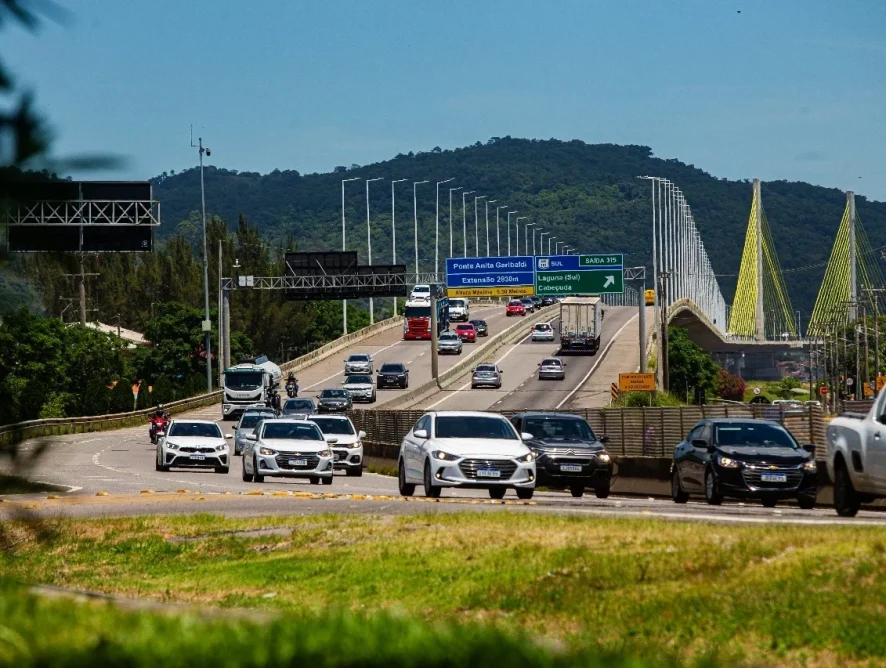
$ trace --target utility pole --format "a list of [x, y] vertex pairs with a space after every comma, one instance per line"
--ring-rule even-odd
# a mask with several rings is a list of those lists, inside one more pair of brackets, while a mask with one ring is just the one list
[[763, 297], [763, 251], [762, 208], [761, 185], [759, 179], [753, 179], [753, 198], [755, 209], [756, 266], [756, 298], [755, 337], [757, 341], [765, 341], [765, 323]]
[[434, 283], [430, 285], [431, 337], [431, 369], [432, 377], [439, 387], [438, 358], [438, 329], [437, 306], [437, 295], [439, 288], [439, 284]]

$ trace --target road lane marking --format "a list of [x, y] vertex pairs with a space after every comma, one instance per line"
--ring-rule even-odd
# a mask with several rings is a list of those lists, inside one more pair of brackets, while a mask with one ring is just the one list
[[605, 357], [609, 349], [622, 333], [622, 331], [636, 319], [639, 315], [635, 315], [622, 325], [620, 329], [616, 333], [610, 340], [602, 352], [598, 357], [595, 363], [580, 382], [576, 386], [554, 409], [560, 409], [565, 403], [569, 401], [572, 397], [587, 381], [594, 372]]
[[[343, 370], [342, 370], [319, 381], [302, 389], [306, 391], [318, 386], [334, 378], [339, 376], [343, 376]], [[403, 340], [401, 339], [392, 344], [382, 348], [371, 354], [373, 358], [377, 355], [399, 344], [403, 343]]]

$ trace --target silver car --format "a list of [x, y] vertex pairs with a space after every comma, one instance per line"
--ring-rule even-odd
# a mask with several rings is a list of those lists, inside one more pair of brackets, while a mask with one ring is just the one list
[[553, 357], [546, 358], [539, 364], [538, 375], [538, 380], [565, 380], [565, 368], [566, 364], [559, 358]]
[[456, 333], [449, 332], [445, 332], [438, 337], [437, 349], [439, 354], [454, 354], [461, 355], [463, 346], [462, 342]]
[[502, 371], [495, 364], [489, 363], [478, 364], [472, 373], [471, 386], [473, 389], [483, 386], [487, 386], [500, 389], [502, 384]]
[[259, 421], [266, 419], [272, 419], [276, 417], [276, 412], [272, 409], [257, 409], [249, 408], [244, 411], [234, 431], [234, 452], [235, 456], [240, 456], [245, 448], [246, 442], [246, 435], [253, 431]]
[[344, 375], [357, 374], [373, 374], [373, 361], [371, 355], [364, 353], [353, 353], [344, 362]]
[[349, 375], [342, 384], [351, 396], [352, 401], [357, 402], [361, 401], [371, 403], [375, 403], [376, 399], [376, 387], [372, 376], [368, 375]]
[[537, 323], [532, 330], [531, 339], [533, 342], [538, 341], [548, 341], [553, 342], [555, 338], [553, 327], [548, 323]]

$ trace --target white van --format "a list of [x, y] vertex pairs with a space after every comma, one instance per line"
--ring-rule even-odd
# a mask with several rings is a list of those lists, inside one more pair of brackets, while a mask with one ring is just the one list
[[450, 322], [460, 321], [467, 322], [470, 320], [470, 313], [469, 300], [465, 298], [450, 298], [448, 308]]

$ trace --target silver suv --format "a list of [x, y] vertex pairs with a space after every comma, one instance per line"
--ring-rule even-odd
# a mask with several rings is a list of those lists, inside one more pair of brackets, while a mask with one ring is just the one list
[[344, 375], [357, 374], [373, 374], [373, 361], [371, 355], [364, 353], [353, 353], [344, 362]]
[[447, 353], [460, 355], [462, 352], [462, 342], [456, 333], [449, 332], [444, 332], [438, 338], [437, 350], [439, 354], [445, 354]]

